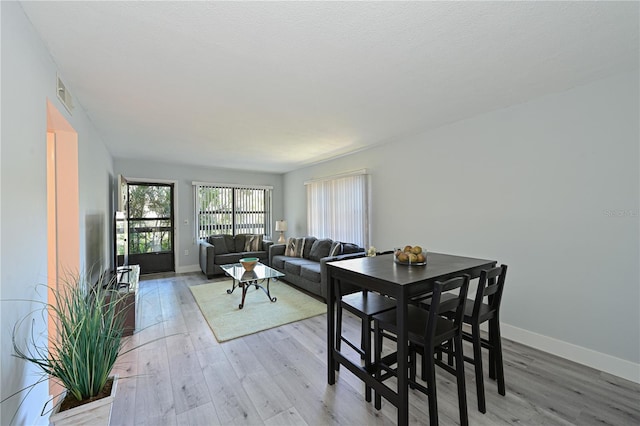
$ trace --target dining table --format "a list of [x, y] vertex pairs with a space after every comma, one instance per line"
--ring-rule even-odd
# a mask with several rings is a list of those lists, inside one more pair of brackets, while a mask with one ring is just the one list
[[[467, 274], [471, 279], [479, 277], [482, 270], [496, 267], [498, 261], [431, 252], [426, 253], [426, 265], [407, 265], [394, 262], [394, 254], [357, 258], [338, 261], [328, 263], [327, 313], [327, 362], [328, 384], [333, 386], [336, 382], [336, 372], [341, 364], [391, 403], [397, 407], [397, 425], [407, 425], [409, 418], [409, 353], [407, 323], [408, 306], [412, 299], [432, 293], [434, 283]], [[392, 298], [396, 300], [396, 320], [398, 325], [397, 342], [397, 385], [394, 389], [375, 379], [374, 375], [359, 364], [354, 363], [344, 354], [336, 349], [335, 304], [341, 295], [336, 294], [336, 290], [349, 284], [370, 291], [374, 291]]]

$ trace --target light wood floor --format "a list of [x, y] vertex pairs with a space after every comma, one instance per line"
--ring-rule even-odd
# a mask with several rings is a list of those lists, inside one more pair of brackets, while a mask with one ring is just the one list
[[[188, 287], [208, 282], [202, 273], [142, 277], [139, 290], [138, 311], [138, 330], [130, 343], [152, 342], [119, 358], [118, 371], [121, 377], [112, 416], [112, 425], [216, 425], [239, 424], [264, 425], [395, 425], [396, 409], [384, 399], [382, 410], [378, 411], [364, 401], [364, 388], [359, 380], [345, 369], [341, 369], [336, 385], [328, 386], [326, 378], [326, 314], [220, 344], [216, 340], [193, 299]], [[589, 425], [593, 424], [632, 425], [640, 424], [640, 385], [504, 340], [504, 355], [507, 396], [499, 396], [494, 382], [485, 376], [488, 412], [484, 415], [477, 411], [475, 387], [472, 366], [465, 366], [470, 425]], [[438, 398], [440, 421], [442, 425], [459, 424], [455, 380], [445, 372], [438, 371]], [[419, 392], [411, 391], [410, 423], [428, 424], [427, 398]], [[360, 325], [354, 317], [345, 316], [345, 331], [357, 341]], [[287, 289], [286, 285], [279, 283], [272, 287], [274, 294]], [[237, 303], [236, 294], [229, 296], [231, 304]]]

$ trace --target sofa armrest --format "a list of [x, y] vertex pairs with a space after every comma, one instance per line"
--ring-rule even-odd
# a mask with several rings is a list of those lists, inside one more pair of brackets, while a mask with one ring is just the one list
[[268, 251], [269, 265], [273, 265], [272, 258], [278, 255], [284, 255], [286, 247], [286, 244], [276, 244], [272, 243], [269, 247]]
[[269, 252], [269, 248], [274, 244], [273, 241], [267, 240], [263, 240], [262, 245], [262, 250], [268, 253]]
[[209, 277], [215, 273], [214, 269], [215, 259], [215, 246], [205, 241], [199, 241], [199, 260], [201, 269], [203, 273]]
[[[352, 253], [322, 258], [320, 261], [321, 267], [321, 289], [322, 297], [327, 301], [328, 276], [327, 263], [337, 261], [361, 257], [365, 257], [365, 253], [363, 250], [362, 252]], [[348, 284], [342, 288], [342, 293], [347, 294], [355, 292], [359, 290], [359, 287]]]

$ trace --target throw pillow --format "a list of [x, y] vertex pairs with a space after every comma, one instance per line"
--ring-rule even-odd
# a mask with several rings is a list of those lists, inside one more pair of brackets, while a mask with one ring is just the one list
[[342, 253], [344, 254], [357, 253], [365, 250], [355, 244], [347, 243], [343, 243], [342, 248]]
[[337, 256], [341, 254], [342, 254], [342, 243], [338, 242], [339, 241], [334, 241], [332, 244], [329, 254], [330, 257]]
[[229, 252], [227, 246], [226, 247], [225, 236], [223, 235], [217, 235], [209, 237], [209, 243], [213, 245], [215, 254], [228, 254]]
[[309, 259], [310, 252], [314, 242], [317, 240], [316, 237], [310, 236], [306, 236], [308, 237], [304, 237], [303, 248], [302, 257], [306, 259]]
[[331, 239], [317, 239], [313, 244], [309, 256], [309, 260], [319, 261], [323, 258], [328, 256], [333, 242]]
[[262, 248], [262, 244], [263, 236], [261, 235], [255, 234], [257, 235], [247, 235], [245, 241], [244, 251], [260, 251]]
[[247, 234], [238, 234], [234, 236], [235, 252], [239, 253], [244, 251], [244, 249], [247, 237]]
[[292, 237], [288, 239], [287, 245], [285, 249], [285, 256], [298, 257], [302, 257], [303, 250], [304, 246], [304, 238], [294, 238]]

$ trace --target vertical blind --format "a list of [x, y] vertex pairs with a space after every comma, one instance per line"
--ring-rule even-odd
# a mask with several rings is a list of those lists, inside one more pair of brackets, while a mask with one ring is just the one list
[[305, 183], [307, 190], [307, 214], [308, 234], [322, 238], [330, 238], [337, 241], [357, 244], [363, 247], [368, 247], [370, 242], [369, 225], [368, 175], [363, 171], [356, 174], [335, 176], [326, 179], [310, 181]]
[[196, 240], [203, 239], [211, 235], [227, 234], [231, 235], [244, 234], [260, 234], [270, 238], [270, 234], [272, 218], [272, 187], [258, 186], [247, 186], [223, 184], [210, 184], [198, 182], [193, 182], [194, 187], [196, 235]]

